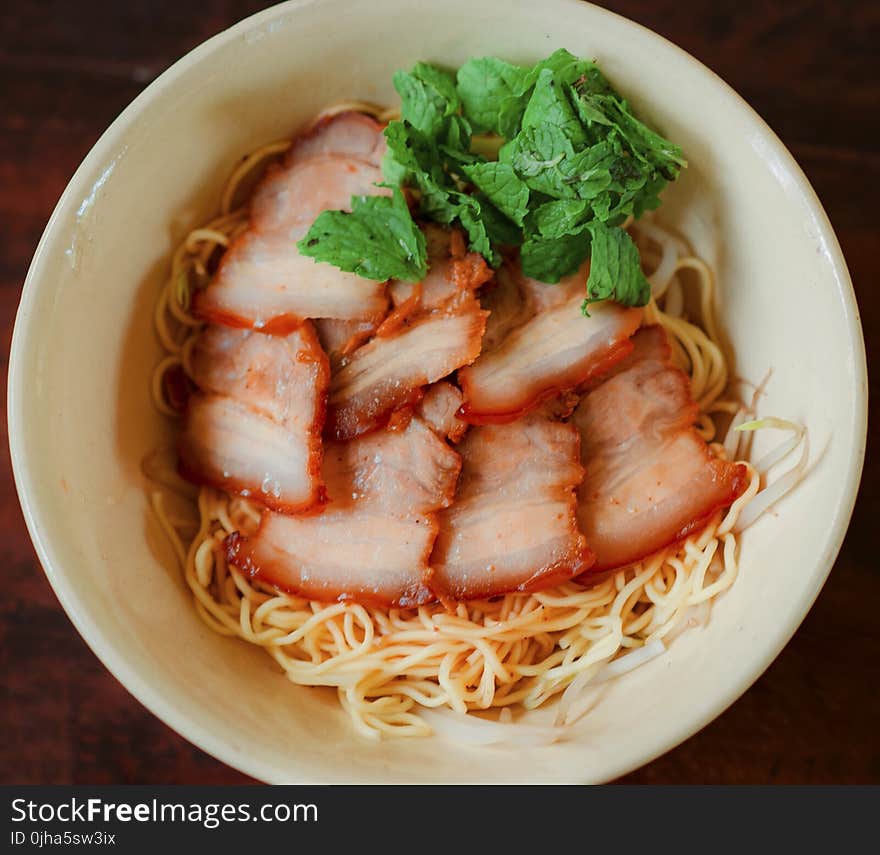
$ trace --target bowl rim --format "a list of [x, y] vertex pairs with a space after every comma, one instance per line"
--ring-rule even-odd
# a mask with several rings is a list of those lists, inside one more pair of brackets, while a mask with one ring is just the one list
[[[96, 165], [112, 160], [122, 136], [147, 105], [203, 59], [253, 29], [322, 0], [288, 0], [244, 18], [196, 46], [173, 63], [132, 100], [96, 141], [72, 176], [56, 204], [39, 241], [25, 279], [15, 320], [10, 353], [7, 393], [8, 437], [14, 480], [27, 529], [49, 583], [80, 636], [108, 670], [148, 711], [193, 745], [236, 770], [266, 783], [314, 782], [303, 780], [296, 767], [288, 770], [295, 775], [280, 775], [277, 769], [252, 760], [245, 750], [230, 745], [191, 717], [129, 663], [113, 637], [108, 637], [91, 619], [65, 569], [65, 563], [46, 533], [44, 513], [32, 499], [34, 487], [21, 438], [24, 432], [22, 400], [25, 392], [25, 349], [34, 332], [28, 321], [40, 282], [40, 269], [56, 227], [64, 212], [82, 197], [79, 186]], [[843, 487], [843, 499], [830, 523], [824, 551], [816, 559], [812, 582], [799, 591], [796, 620], [766, 637], [760, 653], [744, 678], [730, 684], [692, 717], [683, 719], [647, 752], [610, 764], [602, 780], [609, 781], [641, 767], [685, 741], [723, 713], [758, 680], [796, 632], [827, 580], [848, 528], [861, 479], [867, 438], [867, 367], [863, 332], [851, 278], [833, 227], [813, 187], [791, 153], [760, 115], [722, 78], [682, 48], [656, 32], [624, 16], [580, 0], [554, 0], [573, 11], [577, 7], [637, 29], [683, 61], [695, 73], [709, 78], [761, 133], [769, 153], [784, 167], [809, 211], [827, 255], [847, 317], [850, 350], [857, 386], [853, 395], [852, 426], [857, 443], [849, 460]]]

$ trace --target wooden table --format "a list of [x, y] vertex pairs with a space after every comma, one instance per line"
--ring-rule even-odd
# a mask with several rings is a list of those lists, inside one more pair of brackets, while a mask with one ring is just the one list
[[[880, 197], [880, 2], [790, 2], [616, 0], [605, 5], [670, 38], [717, 72], [749, 101], [790, 147], [824, 202], [848, 260], [861, 308], [870, 364], [880, 359], [880, 233], [876, 211]], [[3, 4], [0, 20], [0, 310], [5, 360], [25, 271], [52, 208], [78, 163], [111, 121], [156, 75], [196, 44], [267, 4], [254, 0], [202, 0], [198, 4], [169, 0], [23, 1]], [[876, 533], [880, 508], [880, 447], [869, 447], [861, 493], [849, 533], [828, 583], [796, 636], [762, 678], [726, 713], [681, 746], [624, 779], [628, 783], [880, 782], [880, 634], [876, 617], [880, 594], [880, 564]], [[88, 650], [61, 609], [38, 564], [21, 517], [4, 440], [0, 464], [0, 561], [6, 581], [0, 604], [0, 655], [3, 665], [1, 776], [3, 782], [54, 783], [235, 783], [249, 780], [190, 745], [139, 705]], [[878, 394], [871, 409], [876, 419]]]

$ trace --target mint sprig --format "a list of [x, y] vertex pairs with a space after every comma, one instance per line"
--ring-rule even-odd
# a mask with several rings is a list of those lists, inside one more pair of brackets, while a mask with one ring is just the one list
[[[390, 122], [385, 132], [388, 149], [382, 169], [388, 182], [408, 187], [418, 201], [420, 217], [464, 229], [471, 250], [482, 254], [494, 267], [501, 263], [503, 249], [519, 246], [523, 273], [544, 282], [554, 282], [576, 271], [588, 257], [591, 262], [584, 307], [607, 298], [629, 306], [645, 305], [651, 290], [641, 270], [638, 250], [619, 224], [658, 206], [661, 189], [686, 165], [680, 149], [639, 120], [595, 64], [560, 49], [532, 67], [518, 66], [490, 56], [470, 60], [455, 73], [423, 62], [394, 75], [394, 85], [401, 97], [401, 120]], [[299, 246], [306, 254], [373, 278], [411, 278], [424, 275], [415, 226], [403, 200], [369, 203], [362, 197], [351, 215], [324, 211]], [[473, 133], [495, 133], [504, 139], [495, 162], [474, 149]], [[380, 231], [394, 237], [379, 240]]]

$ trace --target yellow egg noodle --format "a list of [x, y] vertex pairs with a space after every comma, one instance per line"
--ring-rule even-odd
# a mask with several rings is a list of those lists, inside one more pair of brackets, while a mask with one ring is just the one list
[[[253, 532], [260, 520], [260, 508], [248, 499], [188, 484], [176, 474], [174, 454], [162, 448], [144, 460], [144, 471], [157, 488], [151, 494], [152, 507], [171, 543], [201, 619], [216, 632], [262, 646], [294, 684], [333, 687], [357, 730], [366, 737], [427, 735], [438, 721], [426, 709], [443, 708], [458, 712], [534, 708], [572, 688], [585, 686], [630, 650], [663, 651], [663, 642], [706, 617], [709, 602], [731, 586], [737, 577], [737, 518], [761, 487], [761, 474], [747, 463], [751, 483], [728, 511], [719, 511], [700, 532], [621, 571], [581, 583], [569, 582], [533, 594], [513, 593], [494, 600], [459, 603], [453, 613], [437, 602], [417, 608], [379, 608], [350, 603], [320, 603], [279, 591], [247, 576], [226, 562], [223, 541], [233, 531]], [[716, 423], [737, 423], [748, 410], [729, 394], [729, 373], [713, 313], [714, 277], [711, 269], [678, 238], [647, 218], [628, 227], [639, 246], [654, 296], [645, 310], [646, 322], [662, 324], [669, 334], [676, 361], [691, 379], [692, 393], [700, 408], [698, 429], [716, 455], [737, 458], [745, 450], [745, 433], [718, 443]], [[157, 408], [171, 419], [180, 415], [164, 398], [164, 374], [172, 368], [188, 371], [190, 353], [201, 324], [189, 314], [191, 290], [210, 281], [209, 258], [248, 227], [246, 193], [267, 164], [289, 148], [286, 140], [264, 146], [239, 162], [222, 192], [219, 215], [189, 233], [173, 254], [170, 275], [156, 303], [155, 328], [166, 355], [153, 372], [151, 394]], [[358, 101], [338, 104], [322, 116], [355, 108], [386, 120], [394, 114]], [[509, 721], [512, 713], [502, 710], [500, 721]]]

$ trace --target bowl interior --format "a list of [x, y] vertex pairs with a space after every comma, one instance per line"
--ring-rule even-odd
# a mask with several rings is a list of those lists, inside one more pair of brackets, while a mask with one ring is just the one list
[[[414, 4], [401, 0], [355, 3], [330, 1], [277, 6], [233, 28], [190, 54], [152, 85], [105, 134], [75, 176], [49, 224], [30, 272], [16, 327], [10, 385], [10, 431], [19, 493], [46, 572], [72, 619], [98, 655], [137, 697], [183, 735], [233, 766], [267, 781], [603, 781], [641, 764], [690, 735], [744, 691], [790, 637], [822, 585], [841, 541], [854, 499], [866, 437], [864, 354], [852, 290], [835, 238], [808, 184], [777, 140], [735, 94], [686, 54], [635, 24], [583, 3], [494, 0]], [[355, 735], [330, 691], [292, 686], [260, 649], [211, 633], [197, 617], [171, 551], [149, 512], [140, 460], [157, 444], [170, 441], [172, 428], [151, 407], [147, 384], [160, 352], [152, 327], [153, 304], [168, 269], [170, 250], [187, 230], [212, 214], [233, 161], [264, 142], [290, 135], [326, 104], [355, 97], [392, 104], [391, 73], [422, 58], [454, 66], [474, 55], [496, 54], [514, 61], [534, 61], [558, 47], [593, 58], [640, 110], [684, 148], [690, 166], [668, 194], [658, 217], [683, 232], [718, 273], [721, 320], [736, 356], [736, 374], [756, 382], [773, 370], [760, 410], [808, 424], [814, 466], [807, 481], [743, 536], [739, 580], [717, 603], [708, 626], [679, 637], [666, 654], [613, 685], [568, 742], [541, 748], [477, 749], [429, 739], [370, 742]], [[756, 451], [775, 441], [761, 436]]]

